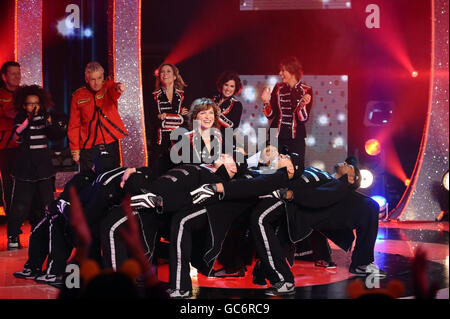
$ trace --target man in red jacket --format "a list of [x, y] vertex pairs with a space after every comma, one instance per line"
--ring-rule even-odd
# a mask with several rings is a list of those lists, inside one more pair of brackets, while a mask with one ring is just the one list
[[1, 66], [1, 76], [2, 82], [0, 86], [0, 159], [1, 181], [1, 189], [0, 206], [3, 206], [7, 214], [8, 214], [11, 202], [13, 184], [13, 180], [11, 174], [15, 159], [18, 145], [12, 137], [12, 133], [14, 124], [14, 120], [16, 113], [13, 102], [13, 96], [20, 84], [21, 80], [21, 75], [20, 64], [14, 61], [8, 61]]
[[73, 160], [80, 164], [80, 171], [87, 170], [92, 168], [93, 162], [97, 155], [104, 151], [112, 155], [118, 167], [120, 164], [120, 159], [119, 140], [128, 134], [123, 123], [118, 111], [118, 99], [125, 90], [125, 85], [121, 83], [117, 83], [109, 79], [105, 80], [103, 67], [97, 62], [91, 62], [86, 65], [85, 74], [86, 85], [74, 92], [72, 99], [68, 131], [69, 144], [72, 154]]

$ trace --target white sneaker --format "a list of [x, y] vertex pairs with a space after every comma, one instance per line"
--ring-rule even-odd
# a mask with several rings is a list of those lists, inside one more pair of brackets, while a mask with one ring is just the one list
[[175, 299], [185, 299], [191, 297], [191, 291], [187, 290], [183, 291], [176, 289], [170, 289], [168, 290], [169, 296], [170, 298]]
[[267, 289], [265, 292], [266, 295], [273, 296], [277, 296], [290, 295], [295, 294], [295, 284], [290, 282], [288, 282], [280, 281]]

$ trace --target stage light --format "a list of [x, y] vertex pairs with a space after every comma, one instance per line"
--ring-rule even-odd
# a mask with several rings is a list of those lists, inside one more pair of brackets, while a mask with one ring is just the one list
[[414, 78], [418, 77], [418, 72], [417, 71], [413, 71], [411, 74], [412, 77]]
[[279, 80], [278, 79], [276, 76], [273, 76], [268, 79], [268, 83], [270, 87], [274, 87]]
[[255, 101], [256, 97], [255, 90], [253, 87], [249, 86], [244, 88], [243, 93], [244, 98], [248, 101], [251, 102]]
[[343, 82], [347, 82], [348, 80], [348, 76], [347, 75], [343, 75], [342, 74], [341, 79]]
[[59, 20], [56, 27], [59, 34], [63, 36], [63, 37], [67, 37], [73, 35], [74, 35], [74, 29], [73, 25], [72, 27], [66, 23], [66, 19], [61, 19], [63, 20]]
[[342, 123], [343, 122], [346, 120], [346, 114], [342, 113], [339, 113], [337, 116], [337, 120]]
[[447, 169], [447, 171], [444, 175], [442, 179], [442, 184], [447, 191], [449, 191], [449, 172]]
[[260, 118], [260, 123], [263, 124], [267, 124], [268, 122], [268, 120], [266, 116], [264, 115], [263, 114]]
[[315, 160], [317, 161], [313, 161], [310, 165], [310, 166], [314, 167], [323, 171], [325, 170], [325, 163], [323, 161]]
[[159, 73], [159, 69], [155, 69], [154, 72], [154, 76], [157, 77], [158, 77]]
[[374, 181], [374, 177], [371, 171], [370, 171], [366, 169], [362, 169], [360, 170], [361, 176], [361, 183], [360, 188], [364, 189], [368, 188], [372, 185]]
[[386, 208], [386, 204], [387, 204], [386, 198], [383, 198], [385, 197], [378, 195], [374, 195], [376, 196], [372, 196], [371, 198], [378, 203], [380, 207], [380, 211], [384, 210]]
[[410, 179], [406, 179], [404, 182], [405, 186], [408, 187], [410, 185], [411, 181]]
[[342, 137], [336, 137], [333, 142], [333, 148], [340, 148], [344, 146], [344, 141]]
[[306, 138], [305, 142], [307, 146], [311, 147], [315, 146], [316, 142], [316, 140], [314, 136], [310, 135]]
[[85, 28], [83, 34], [83, 35], [85, 38], [89, 38], [93, 36], [93, 31], [89, 28]]
[[327, 115], [323, 114], [318, 117], [318, 121], [319, 125], [323, 126], [327, 126], [329, 123], [329, 117], [328, 119]]
[[378, 155], [381, 151], [381, 146], [378, 140], [374, 139], [369, 139], [365, 144], [365, 149], [368, 155], [374, 156]]
[[366, 106], [365, 116], [364, 119], [364, 124], [367, 126], [386, 126], [386, 124], [390, 123], [393, 116], [394, 103], [390, 101], [369, 101]]

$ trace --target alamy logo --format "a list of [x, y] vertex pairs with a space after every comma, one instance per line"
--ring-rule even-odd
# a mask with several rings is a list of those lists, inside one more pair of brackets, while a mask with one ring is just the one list
[[380, 279], [378, 275], [376, 270], [372, 270], [370, 274], [366, 277], [365, 282], [366, 287], [369, 289], [376, 288], [380, 288]]
[[65, 12], [70, 14], [66, 17], [65, 22], [67, 28], [69, 29], [80, 28], [80, 9], [78, 5], [74, 4], [70, 4], [66, 6]]
[[74, 264], [71, 264], [67, 265], [65, 270], [67, 275], [65, 280], [65, 284], [68, 289], [79, 288], [80, 288], [80, 269], [78, 265]]
[[366, 17], [365, 24], [368, 29], [372, 29], [374, 28], [379, 29], [380, 27], [380, 8], [378, 5], [374, 4], [368, 4], [366, 8], [365, 12], [370, 14]]

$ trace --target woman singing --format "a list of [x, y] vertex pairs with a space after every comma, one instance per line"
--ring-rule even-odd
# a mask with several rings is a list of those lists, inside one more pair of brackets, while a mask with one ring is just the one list
[[184, 93], [183, 89], [186, 85], [177, 67], [168, 63], [164, 63], [158, 68], [155, 89], [150, 107], [150, 118], [152, 122], [152, 127], [155, 137], [151, 143], [149, 159], [149, 166], [156, 175], [160, 175], [170, 168], [170, 148], [172, 144], [170, 139], [170, 135], [172, 131], [180, 127], [185, 121], [185, 117], [188, 113], [188, 109], [183, 107]]

